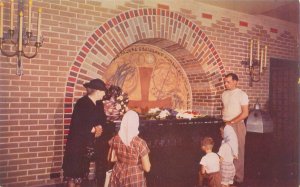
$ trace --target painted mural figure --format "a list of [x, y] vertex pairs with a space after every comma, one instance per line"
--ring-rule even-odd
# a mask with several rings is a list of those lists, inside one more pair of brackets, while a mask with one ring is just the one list
[[90, 157], [93, 153], [92, 148], [95, 138], [101, 137], [99, 140], [104, 138], [103, 131], [105, 131], [106, 119], [106, 114], [105, 116], [102, 100], [105, 95], [106, 89], [105, 83], [99, 79], [94, 79], [89, 82], [83, 85], [87, 90], [87, 94], [79, 99], [76, 103], [73, 112], [71, 120], [70, 128], [67, 140], [63, 161], [63, 166], [64, 178], [67, 182], [69, 187], [80, 186], [82, 180], [86, 178], [89, 173]]
[[244, 159], [245, 145], [246, 129], [245, 125], [244, 120], [248, 116], [249, 112], [248, 105], [249, 101], [248, 96], [245, 92], [238, 88], [237, 89], [238, 77], [235, 73], [230, 73], [225, 76], [225, 83], [226, 91], [223, 92], [222, 97], [223, 108], [222, 113], [223, 117], [222, 118], [226, 124], [232, 126], [237, 136], [238, 140], [238, 154], [237, 159], [234, 160], [235, 170], [236, 168], [235, 182], [242, 183], [244, 179]]

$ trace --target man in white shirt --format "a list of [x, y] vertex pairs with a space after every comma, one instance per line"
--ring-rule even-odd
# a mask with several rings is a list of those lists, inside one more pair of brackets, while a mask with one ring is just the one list
[[234, 164], [236, 169], [235, 182], [242, 183], [244, 179], [244, 158], [245, 144], [246, 128], [244, 123], [244, 119], [248, 117], [249, 111], [248, 107], [249, 103], [248, 97], [246, 93], [237, 87], [238, 80], [238, 76], [234, 73], [230, 73], [225, 76], [225, 83], [226, 91], [223, 92], [222, 97], [223, 108], [222, 113], [224, 122], [228, 125], [232, 126], [237, 136], [238, 140], [238, 158], [234, 160]]

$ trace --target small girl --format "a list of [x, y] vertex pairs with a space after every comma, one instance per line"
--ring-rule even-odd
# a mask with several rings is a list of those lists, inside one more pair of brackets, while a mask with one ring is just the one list
[[219, 150], [218, 155], [220, 156], [221, 170], [221, 181], [222, 187], [229, 187], [230, 184], [233, 184], [233, 182], [235, 174], [235, 167], [233, 163], [233, 159], [237, 159], [238, 149], [238, 145], [236, 133], [235, 134], [233, 127], [225, 124], [220, 127], [220, 129], [223, 140]]
[[205, 137], [202, 141], [201, 143], [202, 149], [206, 154], [207, 155], [203, 156], [200, 162], [201, 168], [199, 172], [199, 186], [202, 186], [203, 184], [203, 180], [206, 179], [208, 180], [208, 187], [220, 187], [221, 185], [220, 165], [219, 162], [220, 162], [219, 157], [216, 153], [212, 152], [212, 149], [214, 145], [214, 142], [212, 138], [210, 137]]
[[149, 158], [149, 153], [150, 151], [146, 143], [142, 138], [138, 137], [139, 131], [139, 117], [137, 113], [131, 110], [127, 111], [122, 119], [119, 131], [117, 135], [111, 139], [111, 151], [115, 151], [116, 162], [112, 170], [110, 181], [108, 187], [146, 187], [146, 180], [144, 172], [149, 172], [151, 166]]

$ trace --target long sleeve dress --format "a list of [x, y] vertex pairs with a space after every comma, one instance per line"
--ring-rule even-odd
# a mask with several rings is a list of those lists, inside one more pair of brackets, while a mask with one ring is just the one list
[[99, 100], [95, 105], [91, 99], [87, 96], [84, 96], [77, 101], [75, 105], [71, 119], [70, 127], [65, 150], [63, 161], [63, 165], [64, 177], [67, 179], [72, 179], [79, 182], [88, 175], [89, 171], [89, 162], [85, 157], [87, 149], [86, 148], [94, 142], [94, 135], [95, 134], [91, 133], [92, 128], [100, 124], [105, 126], [106, 118], [103, 107], [103, 103]]

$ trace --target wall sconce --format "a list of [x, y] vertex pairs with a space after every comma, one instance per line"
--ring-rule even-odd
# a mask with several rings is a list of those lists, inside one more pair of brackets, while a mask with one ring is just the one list
[[[16, 73], [19, 77], [23, 75], [23, 71], [22, 56], [30, 59], [35, 57], [38, 53], [38, 49], [42, 46], [43, 40], [43, 36], [41, 36], [41, 28], [40, 30], [41, 22], [41, 14], [42, 10], [40, 7], [38, 11], [37, 28], [37, 34], [38, 35], [34, 36], [31, 29], [31, 23], [32, 19], [31, 18], [32, 0], [29, 0], [28, 7], [28, 26], [27, 31], [24, 26], [24, 22], [23, 15], [24, 5], [23, 0], [18, 0], [18, 28], [14, 28], [13, 24], [14, 20], [14, 0], [10, 0], [10, 26], [7, 32], [8, 33], [4, 33], [4, 28], [3, 19], [4, 21], [3, 13], [4, 3], [0, 1], [0, 46], [1, 54], [8, 57], [12, 57], [17, 56], [17, 64]], [[26, 54], [23, 49], [27, 46], [35, 46], [35, 52], [32, 54]], [[12, 49], [14, 51], [6, 50], [4, 49], [4, 45], [13, 46]], [[10, 47], [7, 49], [11, 49]]]
[[261, 80], [261, 76], [264, 71], [266, 70], [267, 56], [267, 46], [261, 46], [259, 40], [251, 40], [250, 43], [250, 48], [249, 59], [246, 61], [242, 61], [241, 63], [245, 68], [246, 73], [250, 74], [249, 75], [249, 86], [252, 87], [253, 83], [253, 82], [257, 82]]

